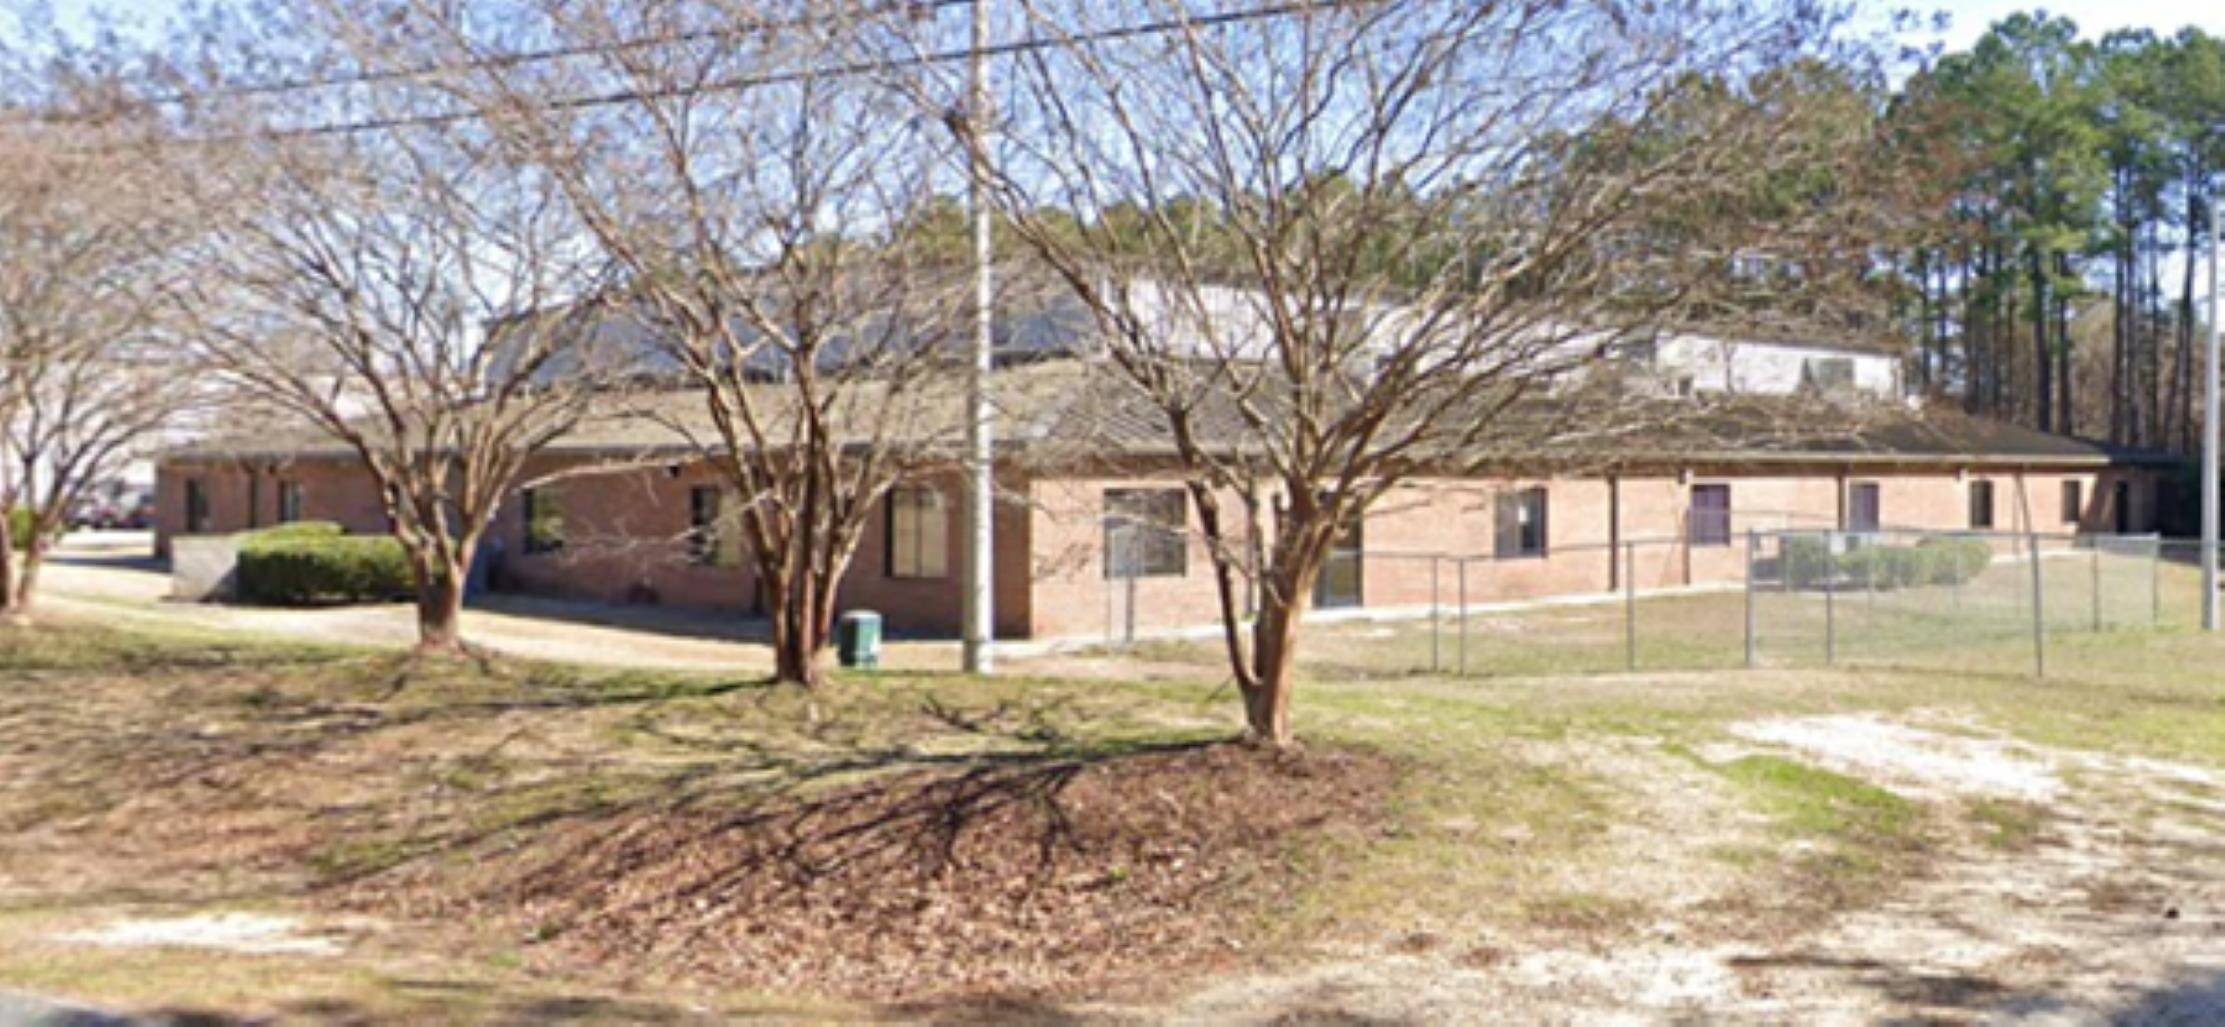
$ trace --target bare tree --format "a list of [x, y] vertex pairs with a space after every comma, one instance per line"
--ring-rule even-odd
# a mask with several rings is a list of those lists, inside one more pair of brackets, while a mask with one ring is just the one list
[[[770, 613], [777, 679], [813, 687], [822, 681], [840, 582], [877, 507], [898, 482], [951, 466], [956, 456], [962, 371], [949, 350], [964, 324], [966, 276], [938, 248], [915, 241], [906, 226], [935, 210], [951, 143], [897, 84], [870, 73], [913, 22], [886, 4], [766, 5], [741, 2], [544, 2], [508, 21], [508, 34], [490, 34], [432, 3], [410, 2], [403, 20], [348, 19], [351, 24], [408, 24], [407, 31], [356, 33], [360, 46], [396, 62], [464, 69], [441, 79], [447, 92], [498, 128], [520, 162], [559, 184], [572, 209], [626, 278], [626, 309], [668, 380], [690, 392], [700, 414], [662, 418], [682, 429], [733, 488], [748, 567]], [[492, 56], [526, 44], [580, 55], [567, 61], [505, 62]]]
[[97, 97], [49, 95], [27, 110], [40, 115], [0, 126], [0, 619], [28, 623], [45, 554], [81, 498], [140, 458], [201, 394], [186, 382], [162, 299], [177, 270], [167, 254], [187, 230], [148, 158], [158, 140], [141, 117]]
[[1808, 5], [1736, 2], [1504, 4], [1385, 0], [1200, 8], [1175, 0], [1023, 0], [1025, 48], [993, 149], [978, 125], [963, 133], [998, 170], [999, 194], [1018, 235], [1096, 316], [1112, 365], [1160, 418], [1196, 509], [1220, 598], [1225, 644], [1253, 740], [1278, 747], [1291, 741], [1290, 700], [1301, 619], [1337, 536], [1388, 491], [1419, 475], [1579, 465], [1695, 412], [1696, 404], [1629, 402], [1613, 371], [1617, 344], [1702, 309], [1732, 309], [1759, 284], [1814, 281], [1816, 235], [1830, 220], [1838, 134], [1815, 131], [1795, 63], [1817, 58], [1827, 19]]
[[[491, 520], [535, 456], [586, 419], [623, 369], [594, 343], [592, 328], [605, 291], [604, 261], [583, 236], [552, 179], [513, 165], [478, 126], [467, 123], [398, 124], [390, 131], [313, 134], [298, 132], [299, 111], [226, 99], [235, 109], [200, 111], [203, 136], [224, 142], [176, 152], [178, 176], [195, 183], [208, 227], [191, 252], [202, 274], [181, 308], [194, 313], [197, 350], [214, 374], [348, 446], [374, 479], [393, 533], [407, 553], [415, 581], [421, 651], [461, 652], [459, 619], [467, 570]], [[405, 121], [423, 98], [398, 89], [371, 91], [371, 110], [349, 110], [348, 117]]]

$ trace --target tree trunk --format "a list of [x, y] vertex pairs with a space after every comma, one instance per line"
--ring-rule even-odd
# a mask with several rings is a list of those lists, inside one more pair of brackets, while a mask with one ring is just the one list
[[25, 622], [30, 618], [47, 550], [46, 536], [35, 530], [21, 557], [11, 600], [8, 606], [7, 617]]
[[1279, 589], [1267, 589], [1253, 629], [1253, 681], [1242, 689], [1246, 718], [1246, 741], [1254, 745], [1277, 749], [1289, 746], [1294, 740], [1290, 719], [1298, 629], [1311, 590], [1309, 586], [1283, 595]]
[[[764, 591], [771, 599], [769, 613], [771, 640], [775, 661], [774, 679], [777, 683], [799, 685], [814, 692], [824, 683], [826, 674], [821, 657], [828, 640], [823, 606], [808, 572], [781, 566], [769, 573], [761, 563], [759, 570], [765, 583]], [[774, 557], [762, 562], [771, 563], [779, 557]]]
[[2108, 438], [2119, 445], [2129, 441], [2128, 416], [2132, 407], [2128, 394], [2132, 330], [2131, 309], [2133, 262], [2133, 227], [2122, 211], [2124, 192], [2129, 175], [2121, 169], [2117, 175], [2120, 209], [2118, 224], [2120, 234], [2113, 252], [2112, 310], [2108, 408]]
[[443, 560], [434, 564], [430, 572], [420, 571], [417, 600], [419, 638], [418, 651], [428, 653], [459, 654], [464, 651], [460, 625], [466, 569], [459, 560]]
[[1933, 381], [1933, 340], [1931, 336], [1933, 321], [1932, 266], [1932, 250], [1928, 247], [1919, 247], [1916, 253], [1916, 273], [1919, 308], [1918, 321], [1923, 338], [1917, 357], [1917, 387], [1922, 394], [1929, 394]]
[[2030, 251], [2028, 263], [2031, 276], [2032, 324], [2036, 378], [2034, 426], [2043, 432], [2053, 430], [2053, 378], [2054, 362], [2049, 343], [2049, 322], [2047, 296], [2046, 259], [2036, 247]]
[[[2056, 430], [2067, 435], [2077, 435], [2080, 425], [2073, 371], [2073, 340], [2071, 334], [2069, 297], [2058, 291], [2054, 300], [2056, 383], [2057, 401]], [[2071, 280], [2068, 254], [2058, 252], [2055, 258], [2055, 269], [2060, 281]]]
[[[1293, 523], [1282, 529], [1291, 533], [1278, 548], [1282, 564], [1270, 571], [1271, 586], [1263, 590], [1261, 606], [1254, 624], [1250, 682], [1242, 688], [1246, 711], [1246, 741], [1254, 745], [1283, 749], [1294, 741], [1290, 718], [1299, 631], [1318, 578], [1330, 552], [1333, 536], [1309, 525]], [[1308, 521], [1321, 514], [1309, 509], [1303, 516]], [[1294, 509], [1293, 519], [1302, 516]]]
[[0, 626], [24, 624], [28, 622], [27, 604], [18, 585], [16, 559], [12, 534], [4, 509], [0, 507]]
[[800, 685], [815, 692], [825, 681], [825, 671], [821, 657], [825, 644], [825, 634], [820, 628], [816, 612], [803, 608], [803, 604], [781, 603], [772, 610], [772, 640], [775, 659], [775, 680], [780, 683]]

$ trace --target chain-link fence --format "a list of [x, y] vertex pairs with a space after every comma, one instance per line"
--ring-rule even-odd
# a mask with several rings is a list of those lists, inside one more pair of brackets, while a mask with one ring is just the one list
[[[2150, 535], [2064, 535], [1971, 531], [1755, 529], [1555, 548], [1549, 553], [1454, 554], [1344, 550], [1331, 559], [1316, 590], [1302, 660], [1317, 670], [1354, 673], [1535, 674], [1760, 667], [1892, 665], [1976, 671], [2045, 674], [2050, 645], [2069, 636], [2192, 625], [2200, 619], [2195, 546]], [[1193, 579], [1107, 578], [1106, 641], [1117, 643], [1164, 640], [1162, 655], [1181, 651], [1182, 640], [1216, 637], [1217, 606], [1211, 590]], [[1195, 655], [1210, 660], [1217, 651], [1200, 644]]]

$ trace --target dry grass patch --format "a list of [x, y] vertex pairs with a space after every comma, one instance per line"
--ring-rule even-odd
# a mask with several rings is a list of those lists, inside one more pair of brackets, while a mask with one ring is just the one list
[[1177, 967], [1191, 970], [1243, 950], [1250, 917], [1285, 903], [1306, 882], [1291, 854], [1311, 833], [1366, 830], [1395, 782], [1394, 764], [1381, 757], [1336, 751], [1273, 756], [1218, 744], [1155, 749], [1092, 762], [1058, 759], [993, 763], [956, 771], [909, 771], [807, 797], [702, 796], [679, 804], [647, 803], [565, 820], [522, 844], [483, 845], [460, 867], [421, 865], [361, 882], [347, 893], [351, 905], [414, 919], [465, 919], [498, 924], [532, 943], [532, 965], [571, 972], [619, 961], [655, 966], [663, 973], [739, 982], [778, 990], [913, 1000], [970, 993], [1031, 994]]

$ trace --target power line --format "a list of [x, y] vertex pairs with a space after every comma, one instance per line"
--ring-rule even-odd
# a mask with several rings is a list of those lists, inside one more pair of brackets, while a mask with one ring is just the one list
[[[645, 90], [631, 89], [549, 100], [532, 105], [550, 111], [580, 110], [711, 93], [735, 92], [825, 78], [836, 78], [946, 64], [973, 59], [978, 48], [965, 47], [900, 58], [858, 61], [831, 66], [773, 73], [733, 76], [710, 81]], [[1176, 17], [1048, 38], [1033, 37], [979, 47], [978, 54], [984, 58], [1011, 56], [1073, 46], [1140, 38], [1169, 32], [1212, 28], [1297, 14], [1322, 7], [1321, 0], [1294, 0], [1253, 8], [1205, 15]], [[209, 145], [257, 139], [310, 138], [448, 125], [485, 119], [485, 112], [469, 108], [177, 140], [176, 145]], [[537, 52], [578, 51], [564, 57], [620, 52], [629, 47], [658, 45], [644, 39], [611, 44], [557, 48]], [[347, 78], [311, 82], [258, 84], [270, 94], [349, 84]], [[398, 70], [383, 74], [388, 80], [436, 73], [428, 69], [409, 72]], [[934, 9], [972, 3], [976, 0], [922, 0]], [[453, 66], [458, 70], [504, 66], [485, 62], [466, 62]], [[514, 63], [528, 63], [529, 54], [512, 54], [499, 58]], [[180, 94], [167, 103], [187, 103], [191, 94]], [[716, 32], [739, 34], [745, 30], [729, 26]]]
[[[828, 24], [853, 16], [812, 15], [785, 19], [757, 19], [719, 27], [632, 38], [609, 43], [567, 45], [488, 55], [458, 62], [431, 62], [400, 68], [369, 69], [344, 75], [291, 78], [238, 84], [205, 91], [177, 90], [142, 99], [148, 104], [174, 107], [199, 101], [267, 96], [412, 79], [461, 72], [502, 69], [601, 54], [610, 54], [697, 42], [718, 41], [771, 30], [799, 28]], [[935, 14], [949, 8], [971, 5], [976, 0], [887, 0], [865, 7], [865, 12], [897, 12], [915, 16]]]

